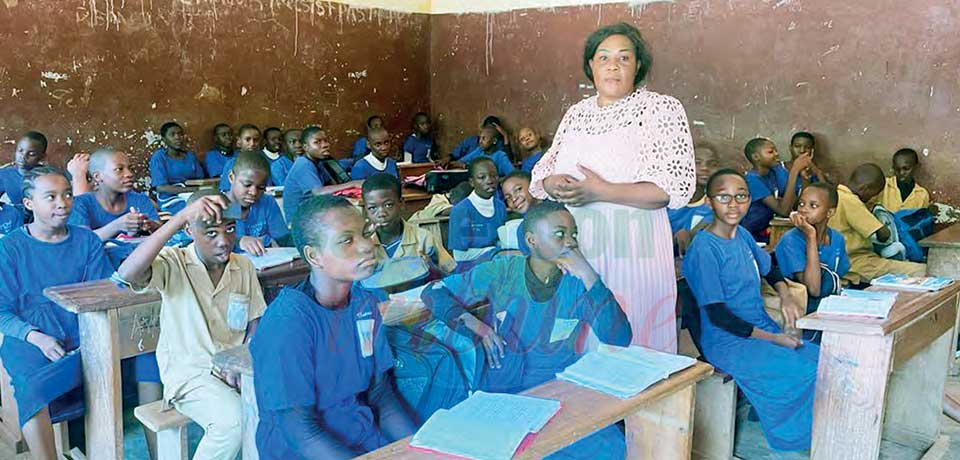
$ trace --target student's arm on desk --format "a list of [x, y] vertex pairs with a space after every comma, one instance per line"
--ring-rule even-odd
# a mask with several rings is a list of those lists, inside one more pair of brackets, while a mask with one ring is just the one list
[[162, 226], [137, 247], [131, 255], [127, 257], [116, 271], [122, 279], [135, 287], [142, 288], [150, 283], [152, 276], [152, 264], [168, 240], [189, 222], [198, 220], [219, 221], [221, 214], [229, 205], [224, 197], [215, 195], [202, 197], [177, 214], [173, 216], [167, 224]]

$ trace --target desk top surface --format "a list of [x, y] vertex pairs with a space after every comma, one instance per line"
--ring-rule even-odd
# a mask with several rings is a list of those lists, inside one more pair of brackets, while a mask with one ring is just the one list
[[919, 241], [920, 246], [931, 248], [956, 248], [960, 249], [960, 223], [953, 225]]
[[[895, 303], [886, 319], [876, 318], [825, 315], [815, 312], [800, 319], [797, 323], [798, 327], [804, 329], [817, 330], [865, 335], [889, 335], [930, 312], [944, 301], [960, 293], [960, 283], [954, 283], [939, 291], [927, 292], [897, 291], [898, 295]], [[868, 290], [893, 290], [872, 287]]]
[[[669, 378], [654, 385], [633, 398], [622, 400], [612, 396], [567, 382], [554, 380], [543, 384], [522, 393], [526, 395], [560, 400], [563, 408], [537, 435], [530, 447], [514, 457], [520, 459], [538, 459], [557, 451], [570, 444], [572, 440], [623, 419], [640, 407], [665, 397], [708, 377], [713, 373], [713, 368], [708, 364], [699, 362], [689, 368], [674, 374]], [[408, 449], [409, 438], [405, 438], [361, 457], [363, 459], [436, 459], [448, 457]]]
[[[43, 293], [50, 299], [69, 311], [76, 313], [81, 313], [101, 311], [116, 309], [160, 301], [161, 297], [157, 291], [150, 291], [139, 293], [108, 280], [93, 281], [45, 288]], [[263, 285], [268, 285], [289, 282], [306, 276], [309, 271], [308, 265], [302, 259], [298, 259], [293, 262], [270, 268], [258, 273], [258, 277]]]

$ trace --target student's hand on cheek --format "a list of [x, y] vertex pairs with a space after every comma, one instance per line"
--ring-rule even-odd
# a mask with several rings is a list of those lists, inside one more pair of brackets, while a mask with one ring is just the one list
[[51, 361], [57, 361], [67, 354], [66, 353], [59, 341], [52, 337], [35, 330], [28, 333], [26, 340], [27, 342], [32, 344], [41, 350], [45, 357]]
[[792, 165], [791, 169], [793, 173], [798, 173], [809, 168], [812, 163], [813, 157], [812, 153], [805, 153], [798, 156], [794, 161]]
[[797, 212], [791, 212], [790, 219], [794, 226], [798, 228], [805, 236], [810, 237], [816, 237], [816, 230], [806, 219], [806, 218]]
[[255, 237], [247, 236], [243, 236], [240, 240], [239, 245], [241, 249], [250, 254], [256, 256], [261, 256], [265, 254], [265, 248], [260, 239]]
[[589, 290], [597, 280], [598, 276], [595, 271], [583, 255], [579, 249], [572, 249], [557, 261], [559, 267], [564, 273], [568, 273], [581, 280]]

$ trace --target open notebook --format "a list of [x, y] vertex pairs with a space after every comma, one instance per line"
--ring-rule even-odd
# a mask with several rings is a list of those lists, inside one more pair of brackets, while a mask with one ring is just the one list
[[411, 439], [410, 448], [478, 460], [507, 460], [532, 439], [532, 435], [540, 431], [561, 408], [560, 401], [526, 396], [477, 391], [464, 401], [448, 410], [441, 409], [433, 414]]
[[266, 253], [262, 256], [246, 255], [253, 264], [257, 271], [261, 271], [272, 267], [282, 265], [291, 262], [300, 257], [296, 248], [266, 248]]
[[625, 348], [606, 345], [601, 345], [598, 350], [589, 352], [562, 372], [557, 374], [557, 378], [621, 398], [626, 399], [634, 396], [663, 379], [696, 363], [695, 359], [685, 356], [668, 354], [637, 346]]

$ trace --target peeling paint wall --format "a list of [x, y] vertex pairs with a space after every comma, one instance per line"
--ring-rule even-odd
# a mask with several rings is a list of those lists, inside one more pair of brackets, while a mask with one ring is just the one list
[[5, 44], [0, 54], [0, 162], [12, 161], [14, 139], [30, 128], [48, 134], [50, 162], [62, 166], [69, 155], [109, 143], [130, 151], [143, 169], [160, 125], [171, 119], [182, 123], [198, 154], [212, 147], [212, 127], [217, 123], [254, 123], [263, 128], [273, 125], [285, 128], [316, 124], [327, 126], [336, 152], [347, 152], [369, 114], [384, 113], [387, 127], [398, 136], [409, 129], [410, 114], [429, 108], [429, 17], [424, 15], [363, 8], [317, 0], [55, 0], [23, 2], [7, 0], [0, 7], [0, 39]]
[[566, 108], [592, 92], [581, 70], [583, 39], [599, 26], [625, 20], [638, 26], [653, 49], [654, 63], [646, 84], [653, 90], [677, 97], [686, 107], [697, 141], [715, 146], [727, 165], [747, 166], [741, 151], [746, 141], [758, 134], [774, 138], [783, 158], [789, 158], [788, 139], [794, 130], [810, 130], [818, 136], [818, 162], [845, 177], [857, 164], [871, 160], [889, 169], [892, 153], [903, 145], [925, 152], [918, 180], [933, 192], [935, 200], [960, 204], [960, 191], [952, 183], [960, 174], [960, 43], [960, 2], [883, 0], [838, 2], [829, 0], [680, 0], [670, 3], [603, 5], [521, 10], [492, 14], [440, 15], [431, 17], [431, 102], [442, 129], [439, 142], [448, 149], [465, 135], [474, 133], [481, 118], [488, 113], [501, 115], [514, 133], [524, 124], [552, 134]]

